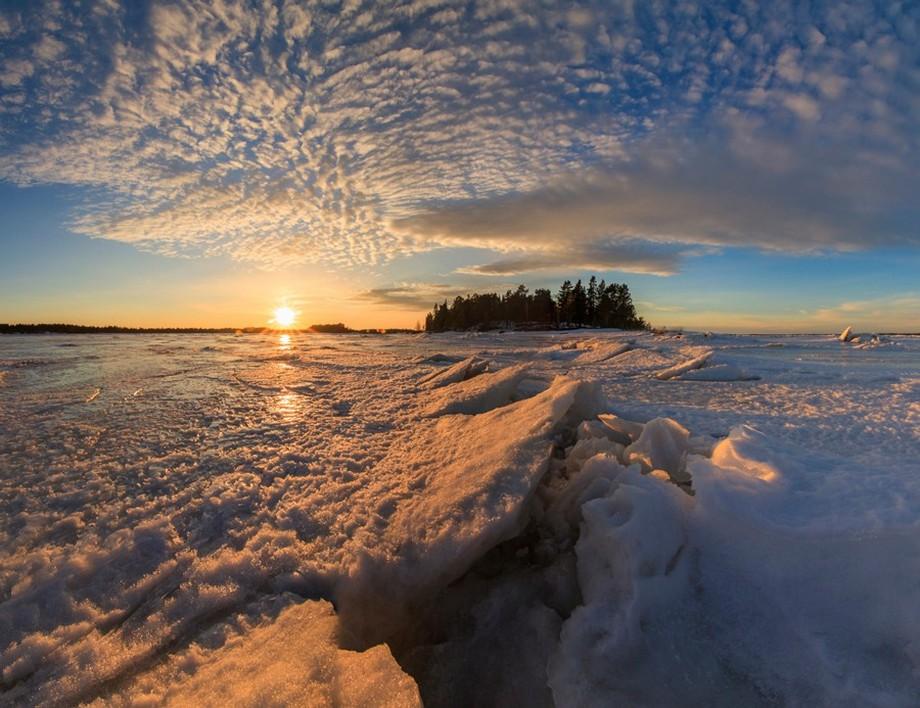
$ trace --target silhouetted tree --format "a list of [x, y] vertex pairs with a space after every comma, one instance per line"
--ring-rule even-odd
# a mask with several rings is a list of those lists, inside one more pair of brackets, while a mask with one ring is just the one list
[[572, 322], [574, 310], [573, 293], [573, 288], [570, 280], [565, 280], [560, 287], [556, 297], [558, 316], [560, 323], [567, 322]]
[[587, 319], [589, 323], [596, 324], [597, 316], [598, 293], [597, 286], [597, 279], [593, 274], [589, 280], [589, 284], [587, 290]]
[[572, 292], [573, 314], [572, 321], [577, 324], [588, 324], [587, 311], [587, 298], [585, 290], [580, 279], [576, 283]]
[[574, 286], [569, 279], [563, 282], [555, 298], [549, 289], [537, 289], [531, 294], [523, 284], [499, 297], [497, 293], [470, 294], [465, 297], [457, 296], [451, 304], [446, 301], [435, 305], [425, 320], [425, 331], [440, 331], [478, 327], [570, 325], [612, 327], [631, 329], [647, 327], [645, 321], [637, 315], [628, 287], [624, 284], [613, 283], [608, 286], [603, 280], [598, 284], [596, 277], [592, 276], [586, 289], [579, 279]]

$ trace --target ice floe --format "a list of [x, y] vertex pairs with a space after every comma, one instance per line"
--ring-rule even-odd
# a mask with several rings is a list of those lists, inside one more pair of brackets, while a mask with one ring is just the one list
[[488, 361], [475, 356], [471, 356], [443, 370], [437, 370], [423, 377], [419, 381], [420, 387], [431, 389], [466, 380], [482, 373], [488, 368]]

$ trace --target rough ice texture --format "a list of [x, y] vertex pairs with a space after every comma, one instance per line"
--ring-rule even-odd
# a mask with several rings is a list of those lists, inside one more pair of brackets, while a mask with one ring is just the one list
[[520, 385], [526, 376], [529, 368], [528, 363], [508, 367], [492, 374], [483, 374], [474, 378], [443, 387], [432, 392], [431, 401], [425, 409], [423, 414], [430, 416], [459, 413], [468, 414], [482, 413], [512, 402], [518, 397]]
[[693, 370], [698, 369], [704, 366], [713, 354], [711, 349], [695, 356], [691, 359], [668, 367], [656, 373], [655, 378], [662, 380], [669, 380], [684, 375]]
[[323, 600], [289, 605], [277, 616], [235, 637], [229, 637], [218, 647], [209, 650], [205, 643], [186, 650], [182, 663], [182, 672], [171, 676], [169, 681], [146, 686], [144, 680], [113, 697], [113, 703], [124, 699], [179, 706], [340, 706], [344, 707], [383, 706], [390, 708], [418, 708], [422, 705], [415, 682], [401, 670], [386, 645], [377, 645], [361, 653], [339, 649], [339, 623], [332, 606]]
[[757, 377], [749, 374], [739, 367], [732, 364], [724, 363], [690, 370], [681, 375], [681, 380], [698, 381], [737, 381], [756, 380]]
[[[920, 339], [899, 336], [844, 347], [833, 337], [664, 336], [593, 332], [566, 334], [543, 333], [398, 336], [0, 337], [0, 704], [209, 702], [203, 687], [257, 703], [274, 690], [289, 703], [415, 701], [408, 671], [427, 704], [642, 705], [912, 705], [920, 691], [920, 618], [916, 597], [920, 563]], [[730, 365], [758, 381], [687, 380], [724, 371]]]
[[[403, 468], [407, 487], [415, 492], [399, 502], [379, 542], [360, 558], [345, 595], [348, 609], [355, 613], [366, 611], [369, 601], [374, 615], [378, 605], [387, 605], [394, 614], [400, 606], [426, 596], [460, 576], [480, 557], [497, 544], [518, 535], [527, 521], [527, 503], [547, 470], [554, 438], [562, 427], [596, 415], [605, 403], [596, 385], [559, 376], [546, 391], [531, 398], [475, 416], [445, 416], [432, 425], [420, 426], [409, 452], [402, 448], [382, 465]], [[364, 622], [361, 627], [364, 633], [374, 633]]]
[[603, 340], [595, 340], [586, 346], [587, 351], [577, 357], [576, 361], [580, 364], [592, 364], [604, 362], [620, 355], [628, 351], [633, 347], [632, 342], [606, 342]]
[[488, 362], [475, 356], [471, 356], [443, 370], [437, 370], [421, 378], [419, 383], [422, 388], [432, 389], [466, 380], [480, 374], [488, 368]]

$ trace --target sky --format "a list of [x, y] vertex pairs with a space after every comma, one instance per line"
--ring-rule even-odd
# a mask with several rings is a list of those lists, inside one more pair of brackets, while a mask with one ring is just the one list
[[260, 326], [282, 305], [297, 310], [300, 324], [343, 321], [353, 327], [412, 327], [435, 302], [471, 292], [504, 291], [519, 284], [555, 288], [563, 280], [597, 276], [629, 284], [641, 315], [656, 325], [728, 331], [920, 330], [920, 2], [522, 2], [214, 0], [45, 2], [0, 0], [0, 321], [145, 326]]

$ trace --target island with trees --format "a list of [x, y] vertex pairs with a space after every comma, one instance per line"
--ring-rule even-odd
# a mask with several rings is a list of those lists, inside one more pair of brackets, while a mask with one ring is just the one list
[[425, 320], [425, 330], [431, 332], [459, 330], [514, 329], [530, 330], [583, 327], [594, 327], [628, 329], [646, 329], [650, 326], [636, 311], [628, 286], [623, 283], [608, 283], [591, 275], [586, 288], [579, 279], [573, 286], [571, 280], [565, 280], [555, 295], [548, 289], [538, 288], [530, 292], [524, 284], [501, 295], [494, 293], [473, 293], [464, 297], [458, 296], [450, 303], [436, 304]]

